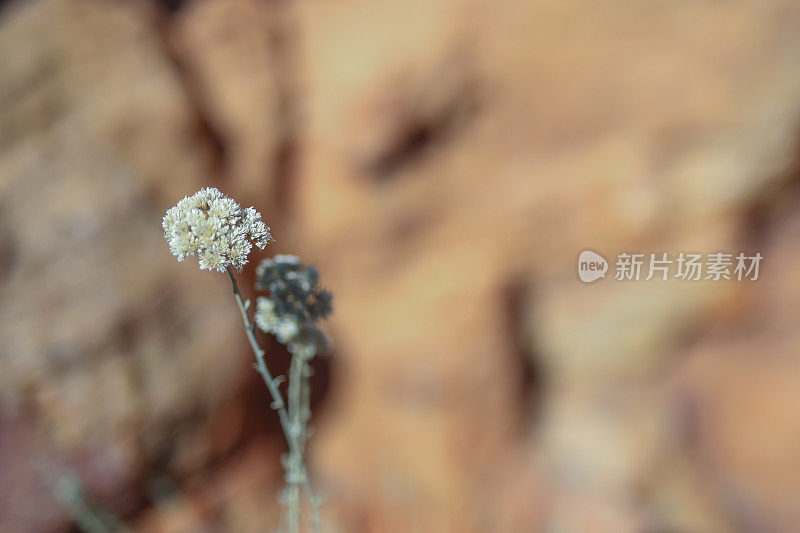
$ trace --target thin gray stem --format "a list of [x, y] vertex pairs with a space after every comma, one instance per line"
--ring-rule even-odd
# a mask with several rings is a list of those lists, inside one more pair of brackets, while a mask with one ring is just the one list
[[57, 487], [57, 495], [65, 506], [75, 525], [84, 533], [110, 533], [127, 531], [123, 524], [109, 514], [94, 508], [85, 501], [79, 482], [74, 478], [65, 476], [58, 480]]
[[[305, 449], [310, 433], [309, 422], [311, 417], [310, 396], [311, 389], [310, 384], [310, 378], [313, 372], [312, 368], [308, 362], [314, 355], [312, 350], [307, 356], [302, 358], [299, 399], [299, 415], [303, 429], [298, 446], [302, 458], [305, 453]], [[309, 495], [312, 519], [312, 528], [315, 533], [321, 533], [322, 529], [322, 523], [319, 508], [319, 501], [310, 491], [310, 485], [307, 489], [311, 495]], [[308, 483], [307, 477], [305, 482]]]
[[290, 410], [297, 413], [294, 417], [290, 415], [279, 389], [279, 380], [272, 376], [266, 364], [265, 353], [255, 338], [255, 328], [248, 314], [248, 306], [244, 301], [239, 290], [238, 285], [231, 269], [227, 267], [227, 272], [231, 281], [234, 295], [240, 311], [247, 338], [256, 358], [256, 369], [263, 379], [273, 400], [271, 406], [278, 414], [289, 448], [288, 458], [285, 464], [288, 491], [286, 495], [287, 504], [288, 524], [290, 532], [295, 533], [299, 531], [299, 511], [300, 505], [299, 490], [302, 485], [311, 503], [314, 532], [321, 532], [321, 523], [318, 510], [318, 501], [312, 489], [303, 460], [305, 424], [300, 422], [301, 410], [300, 404], [302, 396], [300, 392], [304, 371], [301, 365], [298, 371], [294, 371], [294, 356], [290, 370], [290, 380], [301, 380], [293, 386], [290, 381], [289, 394]]
[[292, 526], [299, 524], [299, 505], [290, 505], [299, 501], [299, 490], [304, 478], [300, 471], [303, 464], [303, 451], [301, 443], [305, 429], [301, 416], [300, 407], [300, 398], [303, 362], [300, 358], [294, 355], [291, 361], [289, 376], [288, 396], [290, 425], [292, 438], [296, 444], [289, 457], [288, 462], [287, 489], [289, 493], [289, 518], [288, 522], [291, 530]]
[[279, 381], [273, 378], [265, 362], [265, 351], [259, 346], [254, 333], [255, 328], [247, 313], [248, 306], [244, 303], [236, 281], [229, 266], [227, 272], [232, 283], [234, 295], [240, 310], [247, 338], [255, 355], [256, 361], [256, 369], [263, 379], [268, 388], [273, 400], [271, 407], [278, 412], [281, 424], [291, 450], [293, 443], [290, 437], [290, 428], [287, 410], [282, 396], [278, 388]]

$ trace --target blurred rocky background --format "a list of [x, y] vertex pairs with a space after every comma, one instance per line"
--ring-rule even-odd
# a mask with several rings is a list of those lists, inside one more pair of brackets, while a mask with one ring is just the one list
[[[283, 438], [251, 360], [226, 278], [174, 260], [161, 236], [161, 216], [179, 198], [209, 184], [262, 211], [279, 241], [263, 254], [296, 253], [322, 268], [324, 284], [336, 294], [336, 312], [328, 324], [336, 350], [315, 363], [315, 434], [309, 447], [313, 481], [325, 495], [324, 518], [330, 532], [788, 532], [800, 530], [800, 142], [800, 4], [792, 0], [638, 2], [389, 0], [16, 0], [0, 6], [0, 532], [75, 531], [60, 485], [72, 479], [86, 502], [112, 512], [134, 532], [267, 531], [278, 526]], [[762, 252], [764, 262], [757, 282], [578, 282], [575, 258], [586, 248], [612, 259], [620, 252]], [[270, 365], [282, 372], [288, 360], [278, 345], [269, 345]], [[240, 283], [252, 288], [252, 263]]]

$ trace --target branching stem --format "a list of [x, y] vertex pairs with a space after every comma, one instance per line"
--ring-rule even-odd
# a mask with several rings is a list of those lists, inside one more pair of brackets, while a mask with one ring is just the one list
[[272, 407], [278, 414], [289, 448], [289, 453], [284, 465], [286, 472], [287, 490], [287, 524], [291, 533], [299, 532], [300, 499], [299, 494], [301, 487], [307, 493], [312, 511], [312, 524], [315, 532], [321, 532], [321, 523], [318, 510], [318, 501], [309, 481], [303, 458], [307, 436], [306, 428], [310, 410], [307, 404], [308, 392], [303, 389], [308, 387], [307, 364], [304, 358], [293, 354], [290, 370], [289, 397], [289, 410], [278, 387], [280, 380], [272, 377], [265, 360], [265, 352], [259, 345], [255, 337], [255, 328], [248, 314], [248, 305], [244, 302], [232, 270], [227, 267], [227, 272], [231, 281], [234, 295], [240, 311], [247, 338], [256, 358], [256, 369], [263, 379], [272, 397]]

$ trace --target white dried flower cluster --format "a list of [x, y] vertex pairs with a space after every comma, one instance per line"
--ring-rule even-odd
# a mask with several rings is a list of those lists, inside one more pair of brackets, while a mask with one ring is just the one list
[[265, 297], [258, 297], [254, 317], [257, 326], [263, 331], [275, 335], [279, 342], [286, 344], [295, 338], [298, 334], [300, 330], [300, 325], [294, 317], [290, 316], [281, 317], [277, 314], [274, 301]]
[[263, 249], [272, 239], [269, 229], [261, 219], [261, 214], [252, 207], [243, 208], [231, 198], [225, 196], [218, 189], [208, 187], [189, 197], [184, 197], [178, 204], [167, 211], [163, 219], [164, 235], [172, 252], [181, 262], [185, 257], [197, 254], [200, 268], [224, 272], [229, 266], [239, 270], [247, 263], [247, 258], [253, 244]]

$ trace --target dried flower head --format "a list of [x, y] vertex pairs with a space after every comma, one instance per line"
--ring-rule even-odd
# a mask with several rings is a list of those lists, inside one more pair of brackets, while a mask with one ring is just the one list
[[319, 272], [315, 267], [302, 264], [297, 256], [285, 255], [278, 255], [273, 258], [262, 261], [256, 269], [256, 288], [269, 291], [270, 298], [258, 297], [255, 314], [256, 325], [265, 332], [275, 335], [280, 342], [288, 345], [291, 351], [299, 353], [311, 351], [318, 353], [324, 352], [327, 344], [324, 334], [317, 328], [316, 322], [328, 316], [332, 310], [332, 297], [330, 293], [319, 286]]
[[310, 358], [317, 354], [326, 354], [329, 349], [329, 343], [327, 338], [323, 331], [314, 324], [306, 324], [300, 328], [299, 332], [293, 337], [288, 345], [289, 352], [295, 355], [305, 358]]
[[263, 331], [275, 335], [279, 342], [286, 344], [292, 340], [300, 331], [300, 325], [292, 316], [284, 317], [280, 316], [276, 313], [275, 302], [271, 299], [263, 297], [258, 297], [254, 317], [256, 325]]
[[269, 291], [274, 302], [276, 314], [281, 317], [293, 317], [298, 323], [313, 322], [327, 317], [332, 312], [332, 297], [330, 293], [318, 286], [319, 280], [319, 271], [313, 266], [307, 266], [300, 262], [298, 257], [290, 255], [277, 255], [273, 258], [263, 260], [256, 269], [256, 288]]
[[167, 211], [163, 219], [164, 235], [172, 252], [181, 262], [185, 257], [197, 254], [200, 268], [224, 272], [229, 266], [239, 270], [247, 263], [247, 258], [253, 244], [263, 249], [272, 239], [269, 229], [261, 219], [261, 214], [252, 207], [243, 208], [231, 198], [224, 196], [217, 188], [206, 188], [189, 197], [184, 197], [178, 204]]

